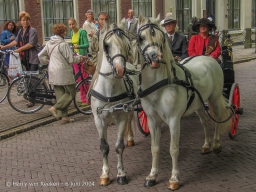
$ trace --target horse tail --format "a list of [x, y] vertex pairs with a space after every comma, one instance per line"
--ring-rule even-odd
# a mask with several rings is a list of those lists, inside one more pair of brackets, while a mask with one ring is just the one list
[[[213, 108], [212, 107], [210, 103], [211, 102], [208, 102], [209, 106], [210, 114], [213, 118], [214, 119], [218, 121], [223, 121], [227, 119], [229, 119], [228, 120], [222, 123], [219, 123], [220, 128], [219, 131], [221, 133], [226, 133], [230, 131], [230, 128], [232, 124], [232, 118], [229, 118], [231, 114], [230, 105], [227, 99], [222, 95], [219, 102], [220, 102], [220, 109], [218, 111], [220, 114], [217, 115]], [[220, 117], [219, 119], [217, 118], [218, 116]]]

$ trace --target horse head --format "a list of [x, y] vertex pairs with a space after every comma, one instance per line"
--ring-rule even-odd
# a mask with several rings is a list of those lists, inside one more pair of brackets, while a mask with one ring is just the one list
[[151, 64], [151, 68], [155, 69], [160, 67], [160, 63], [163, 63], [163, 52], [165, 41], [165, 35], [164, 33], [159, 26], [160, 18], [160, 14], [156, 19], [150, 18], [152, 19], [147, 19], [140, 15], [138, 20], [139, 26], [140, 26], [138, 30], [137, 43], [140, 51], [144, 57], [145, 62]]
[[130, 46], [129, 38], [121, 28], [118, 28], [116, 24], [113, 24], [109, 25], [103, 25], [106, 26], [102, 29], [105, 31], [103, 35], [103, 50], [108, 61], [111, 66], [112, 71], [115, 75], [115, 77], [120, 78], [124, 76], [126, 69], [126, 64], [131, 47]]

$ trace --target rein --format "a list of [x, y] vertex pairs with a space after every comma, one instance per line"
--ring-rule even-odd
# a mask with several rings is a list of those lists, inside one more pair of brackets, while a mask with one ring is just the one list
[[[121, 38], [123, 34], [129, 41], [129, 38], [125, 33], [124, 31], [116, 27], [116, 25], [114, 25], [114, 28], [106, 33], [106, 34], [103, 40], [103, 50], [109, 63], [111, 67], [111, 72], [105, 73], [103, 73], [99, 71], [99, 74], [105, 77], [112, 75], [115, 71], [113, 62], [115, 58], [120, 57], [122, 57], [124, 60], [125, 64], [125, 75], [123, 79], [124, 84], [126, 89], [126, 92], [115, 96], [108, 97], [98, 92], [93, 89], [91, 89], [89, 95], [94, 97], [100, 100], [108, 103], [112, 102], [116, 102], [128, 97], [133, 99], [136, 98], [134, 91], [133, 82], [129, 75], [133, 75], [137, 74], [137, 72], [133, 70], [126, 69], [126, 62], [127, 60], [125, 56], [121, 54], [117, 54], [112, 57], [109, 54], [107, 50], [107, 45], [105, 41], [109, 38], [114, 34], [115, 34], [120, 38]], [[104, 108], [105, 104], [102, 108]], [[102, 107], [97, 107], [100, 108]]]
[[[229, 120], [234, 114], [234, 110], [229, 105], [228, 109], [229, 107], [233, 113], [226, 119], [222, 121], [216, 121], [210, 114], [207, 110], [201, 95], [199, 91], [194, 87], [193, 82], [190, 71], [187, 68], [180, 64], [177, 64], [184, 72], [186, 80], [179, 80], [176, 74], [176, 68], [172, 67], [173, 74], [174, 76], [173, 83], [182, 86], [188, 90], [191, 90], [192, 92], [188, 101], [186, 111], [192, 103], [195, 97], [196, 92], [198, 96], [204, 107], [204, 108], [208, 115], [214, 122], [219, 123], [223, 123]], [[151, 36], [155, 36], [155, 32], [154, 29], [160, 31], [163, 35], [165, 38], [165, 35], [163, 31], [161, 31], [157, 25], [153, 24], [149, 21], [148, 22], [148, 23], [139, 28], [138, 33], [137, 42], [139, 51], [141, 52], [146, 62], [143, 67], [142, 70], [151, 62], [149, 58], [145, 53], [148, 48], [152, 46], [156, 46], [160, 48], [161, 52], [163, 50], [162, 47], [163, 43], [162, 46], [155, 42], [150, 43], [147, 45], [142, 49], [139, 44], [141, 38], [140, 35], [142, 31], [148, 28], [149, 28]], [[145, 97], [164, 86], [165, 86], [171, 83], [170, 82], [168, 78], [163, 80], [162, 80], [151, 86], [142, 92], [141, 87], [138, 92], [138, 96], [141, 98]], [[184, 64], [194, 58], [193, 56], [192, 58], [191, 58], [184, 62]], [[140, 84], [141, 82], [141, 76], [140, 78]]]

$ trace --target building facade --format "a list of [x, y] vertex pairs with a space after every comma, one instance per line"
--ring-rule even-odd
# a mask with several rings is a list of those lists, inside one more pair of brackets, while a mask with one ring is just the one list
[[173, 17], [177, 19], [180, 32], [187, 33], [187, 26], [193, 16], [199, 17], [199, 18], [211, 16], [219, 30], [228, 30], [232, 33], [241, 33], [247, 28], [255, 28], [256, 26], [255, 20], [256, 8], [256, 0], [0, 0], [0, 32], [2, 31], [3, 25], [7, 20], [13, 20], [18, 22], [18, 13], [21, 11], [27, 11], [31, 16], [31, 25], [36, 28], [39, 34], [40, 42], [43, 43], [52, 35], [51, 29], [53, 24], [61, 22], [67, 24], [68, 18], [73, 17], [77, 20], [81, 27], [85, 19], [85, 13], [89, 8], [95, 11], [95, 19], [100, 11], [104, 11], [108, 12], [111, 18], [111, 22], [119, 23], [123, 17], [127, 17], [127, 12], [130, 7], [135, 11], [135, 16], [141, 14], [147, 17], [156, 17], [159, 13], [162, 20], [167, 12], [172, 12]]

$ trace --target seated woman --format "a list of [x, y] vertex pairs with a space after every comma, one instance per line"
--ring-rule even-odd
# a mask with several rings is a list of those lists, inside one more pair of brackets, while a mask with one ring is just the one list
[[188, 54], [190, 57], [193, 56], [197, 56], [204, 55], [212, 57], [219, 61], [219, 57], [221, 54], [221, 49], [220, 44], [218, 39], [219, 37], [215, 35], [210, 34], [211, 31], [216, 29], [216, 28], [215, 24], [208, 19], [204, 18], [201, 19], [196, 21], [195, 20], [193, 27], [192, 26], [193, 31], [196, 31], [200, 33], [192, 36], [189, 42], [188, 47]]

